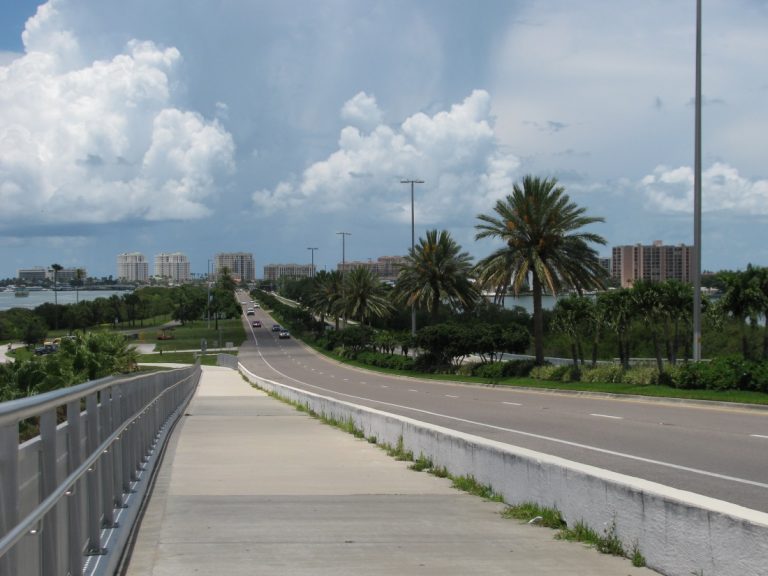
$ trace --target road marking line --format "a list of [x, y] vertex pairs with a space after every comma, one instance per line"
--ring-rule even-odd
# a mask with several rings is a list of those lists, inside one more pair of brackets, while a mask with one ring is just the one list
[[508, 405], [518, 406], [522, 406], [522, 404], [520, 403], [504, 401], [503, 404]]
[[[768, 483], [759, 482], [686, 466], [625, 453], [562, 439], [515, 429], [503, 427], [412, 407], [340, 392], [298, 380], [281, 372], [270, 364], [259, 349], [258, 353], [264, 363], [276, 373], [287, 379], [308, 387], [357, 400], [361, 400], [441, 418], [527, 437], [539, 439], [555, 443], [588, 450], [617, 457], [692, 473], [700, 475], [768, 489]], [[258, 377], [240, 363], [245, 370], [254, 377]]]
[[418, 390], [416, 389], [409, 389], [409, 392], [418, 392]]
[[750, 436], [755, 438], [768, 439], [768, 435], [752, 434]]
[[611, 419], [621, 420], [624, 418], [618, 416], [608, 415], [595, 413], [591, 413], [590, 416]]
[[453, 395], [446, 395], [448, 394], [444, 395], [449, 398], [451, 398], [455, 399], [459, 398], [459, 396]]
[[389, 386], [385, 385], [381, 385], [381, 388], [389, 388]]

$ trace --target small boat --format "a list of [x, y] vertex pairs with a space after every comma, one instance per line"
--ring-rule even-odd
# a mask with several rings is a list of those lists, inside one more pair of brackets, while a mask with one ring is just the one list
[[14, 295], [17, 297], [28, 297], [30, 293], [29, 290], [19, 287], [21, 288], [16, 288], [14, 291]]

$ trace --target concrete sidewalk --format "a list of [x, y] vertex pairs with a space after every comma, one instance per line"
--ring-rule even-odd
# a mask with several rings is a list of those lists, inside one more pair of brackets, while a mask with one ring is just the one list
[[605, 556], [582, 545], [553, 540], [554, 531], [500, 518], [501, 506], [451, 489], [449, 481], [407, 469], [408, 463], [397, 462], [375, 446], [319, 422], [254, 389], [236, 372], [226, 368], [204, 367], [199, 391], [173, 435], [139, 533], [127, 573], [131, 576], [210, 575], [457, 575], [533, 575], [636, 576], [656, 573], [632, 567], [628, 560]]

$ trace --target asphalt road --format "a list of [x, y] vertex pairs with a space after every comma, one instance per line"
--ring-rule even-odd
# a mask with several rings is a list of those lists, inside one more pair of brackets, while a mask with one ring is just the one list
[[[742, 407], [640, 399], [630, 399], [470, 385], [389, 376], [345, 366], [323, 357], [293, 339], [280, 341], [270, 328], [274, 322], [262, 309], [256, 309], [256, 316], [247, 317], [248, 343], [240, 348], [239, 359], [252, 372], [268, 379], [329, 396], [522, 447], [607, 469], [738, 504], [768, 513], [768, 411]], [[265, 327], [251, 328], [252, 319], [261, 319]]]

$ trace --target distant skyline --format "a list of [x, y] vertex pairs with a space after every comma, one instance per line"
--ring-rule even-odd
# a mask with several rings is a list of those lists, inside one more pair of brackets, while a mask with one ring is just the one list
[[[432, 228], [445, 229], [478, 260], [497, 245], [474, 241], [476, 214], [489, 212], [525, 174], [557, 177], [573, 200], [607, 222], [593, 228], [609, 241], [599, 254], [609, 257], [611, 246], [662, 241], [666, 244], [692, 243], [692, 195], [695, 2], [607, 0], [485, 0], [478, 5], [454, 0], [246, 0], [222, 3], [140, 0], [53, 0], [47, 3], [13, 0], [0, 8], [0, 278], [13, 277], [19, 268], [56, 264], [85, 267], [93, 277], [115, 275], [115, 256], [122, 252], [184, 252], [198, 275], [217, 252], [252, 252], [258, 273], [269, 263], [310, 263], [312, 246], [317, 270], [332, 269], [341, 259], [340, 231], [345, 231], [347, 261], [405, 254], [410, 246], [410, 189], [401, 179], [425, 180], [415, 188], [416, 238]], [[768, 3], [761, 0], [703, 0], [703, 269], [744, 268], [749, 263], [767, 266], [768, 180], [764, 132], [768, 119], [768, 43]]]

